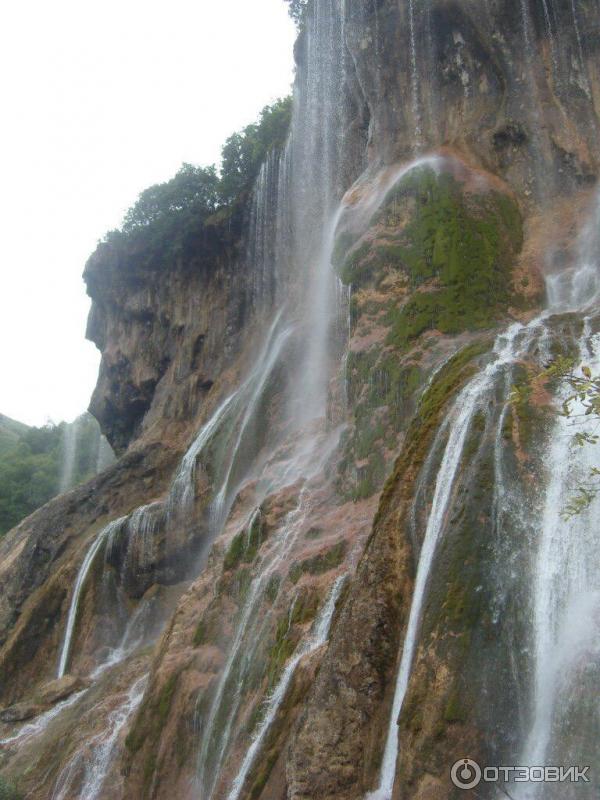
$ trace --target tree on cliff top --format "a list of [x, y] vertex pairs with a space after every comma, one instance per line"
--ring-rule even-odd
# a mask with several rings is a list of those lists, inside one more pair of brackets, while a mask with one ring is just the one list
[[308, 5], [308, 0], [284, 0], [288, 5], [288, 10], [290, 15], [294, 20], [299, 28], [302, 24], [303, 23]]
[[128, 211], [125, 216], [122, 229], [126, 233], [138, 228], [151, 224], [166, 215], [187, 209], [191, 209], [205, 215], [214, 212], [219, 204], [219, 178], [214, 166], [204, 168], [185, 163], [170, 181], [149, 187], [141, 193], [137, 201]]
[[143, 191], [125, 216], [121, 231], [110, 231], [105, 238], [115, 245], [131, 237], [162, 253], [167, 242], [184, 239], [187, 233], [194, 230], [219, 209], [230, 207], [250, 189], [266, 157], [272, 149], [282, 149], [287, 138], [290, 124], [292, 105], [291, 96], [263, 108], [257, 122], [230, 136], [223, 147], [220, 174], [215, 166], [201, 167], [185, 163], [171, 180], [152, 186]]
[[249, 188], [255, 179], [265, 158], [272, 149], [280, 149], [284, 146], [289, 130], [292, 107], [292, 97], [287, 97], [263, 109], [257, 122], [246, 127], [228, 138], [222, 150], [222, 161], [220, 191], [220, 203], [227, 204], [233, 201], [243, 192]]

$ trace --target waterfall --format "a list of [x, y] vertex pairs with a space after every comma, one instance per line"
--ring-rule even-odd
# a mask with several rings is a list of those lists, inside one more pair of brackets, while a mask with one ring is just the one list
[[331, 262], [332, 258], [336, 232], [343, 210], [341, 205], [327, 224], [321, 251], [315, 260], [309, 288], [304, 360], [299, 371], [295, 393], [297, 395], [296, 412], [297, 421], [302, 425], [315, 418], [325, 418], [329, 376], [329, 330], [335, 315], [335, 280]]
[[410, 59], [411, 81], [411, 89], [412, 109], [415, 128], [415, 142], [418, 150], [420, 148], [422, 139], [422, 130], [419, 87], [420, 85], [420, 78], [417, 57], [417, 51], [415, 21], [414, 0], [409, 0], [408, 5], [410, 40]]
[[202, 427], [191, 446], [185, 454], [174, 478], [166, 505], [170, 517], [189, 511], [195, 498], [194, 483], [198, 458], [208, 443], [215, 434], [232, 405], [237, 393], [233, 393], [224, 400], [216, 410], [206, 424]]
[[[561, 521], [561, 513], [568, 495], [573, 466], [568, 424], [563, 417], [558, 421], [547, 463], [551, 478], [547, 493], [534, 591], [536, 655], [536, 690], [534, 722], [522, 764], [540, 765], [550, 739], [553, 714], [552, 709], [558, 680], [581, 651], [582, 643], [591, 639], [589, 626], [586, 639], [581, 633], [581, 620], [597, 619], [600, 612], [600, 573], [591, 521], [582, 517], [569, 525]], [[468, 383], [457, 397], [450, 415], [450, 432], [436, 481], [434, 497], [420, 554], [408, 624], [403, 645], [378, 788], [366, 796], [371, 800], [392, 800], [400, 742], [398, 721], [407, 692], [417, 645], [423, 605], [438, 543], [442, 536], [467, 434], [474, 413], [492, 399], [491, 393], [497, 378], [527, 353], [537, 335], [542, 342], [547, 335], [546, 322], [552, 313], [578, 310], [582, 303], [586, 309], [597, 299], [600, 289], [597, 246], [599, 237], [597, 223], [600, 207], [600, 194], [592, 218], [584, 228], [577, 266], [547, 280], [550, 309], [526, 324], [515, 323], [497, 337], [494, 349], [495, 359]], [[595, 373], [600, 372], [600, 343], [594, 338], [592, 366]], [[564, 632], [563, 655], [556, 658], [558, 645], [557, 628]], [[593, 464], [586, 459], [594, 457], [586, 450], [585, 465], [577, 474], [588, 475]], [[580, 622], [577, 633], [566, 623], [579, 615]], [[588, 341], [590, 328], [586, 326], [582, 341]], [[564, 580], [565, 565], [572, 573]], [[500, 415], [497, 442], [504, 415]], [[533, 800], [534, 794], [522, 800]], [[505, 389], [511, 382], [505, 379]]]
[[[533, 722], [522, 761], [529, 765], [545, 765], [556, 716], [560, 714], [561, 693], [573, 678], [580, 660], [599, 634], [600, 606], [600, 571], [595, 524], [599, 507], [598, 503], [570, 520], [563, 519], [561, 514], [579, 481], [585, 482], [597, 464], [592, 447], [574, 449], [572, 443], [573, 423], [563, 417], [558, 418], [547, 457], [550, 479], [546, 492], [539, 547], [534, 576], [534, 593], [535, 688]], [[590, 361], [582, 351], [581, 356], [596, 374], [600, 374], [600, 342], [597, 335], [592, 340], [593, 356]], [[593, 434], [597, 429], [597, 422], [588, 419], [576, 430]], [[573, 407], [573, 414], [586, 414], [583, 406], [577, 403]], [[526, 797], [539, 796], [536, 787]]]
[[[229, 735], [239, 703], [240, 681], [236, 681], [236, 694], [232, 697], [226, 696], [226, 689], [241, 656], [244, 644], [248, 639], [252, 641], [252, 636], [261, 620], [257, 612], [269, 578], [276, 573], [281, 564], [287, 564], [287, 558], [303, 524], [307, 513], [304, 499], [306, 494], [302, 491], [297, 507], [287, 515], [274, 551], [265, 563], [261, 564], [258, 573], [251, 583], [234, 639], [230, 649], [227, 661], [220, 675], [207, 718], [202, 727], [202, 743], [198, 762], [197, 781], [202, 791], [202, 800], [209, 800], [212, 796], [218, 776], [218, 771], [229, 743]], [[226, 708], [227, 719], [219, 741], [215, 725], [217, 718], [222, 718], [224, 699], [232, 701], [228, 710]], [[209, 766], [210, 750], [217, 746], [217, 763], [210, 771]], [[258, 643], [258, 637], [254, 637], [254, 643]]]
[[576, 35], [578, 50], [578, 54], [584, 91], [589, 98], [591, 96], [591, 92], [589, 82], [587, 75], [586, 62], [584, 53], [581, 33], [575, 0], [571, 0], [571, 6], [573, 22]]
[[338, 0], [315, 0], [307, 19], [306, 81], [296, 86], [291, 135], [292, 186], [290, 192], [291, 226], [294, 232], [292, 263], [299, 281], [297, 315], [302, 324], [302, 356], [291, 386], [291, 418], [299, 428], [314, 419], [325, 417], [331, 350], [331, 326], [337, 317], [335, 281], [331, 263], [340, 192], [339, 186], [343, 151], [343, 111], [345, 50], [344, 34], [344, 14]]
[[78, 573], [71, 601], [63, 643], [60, 655], [57, 678], [62, 678], [65, 674], [69, 659], [73, 635], [78, 614], [80, 598], [89, 572], [98, 553], [109, 537], [124, 524], [126, 518], [122, 517], [108, 524], [96, 537], [89, 548]]
[[299, 647], [288, 663], [277, 686], [266, 702], [264, 716], [247, 751], [238, 773], [227, 796], [227, 800], [238, 800], [248, 774], [259, 752], [265, 738], [287, 693], [296, 669], [301, 660], [315, 652], [327, 641], [336, 605], [346, 579], [345, 575], [338, 578], [334, 584], [327, 600], [310, 634]]
[[114, 454], [107, 439], [104, 435], [100, 434], [96, 464], [96, 473], [99, 474], [111, 465], [115, 459]]
[[67, 491], [73, 486], [74, 478], [74, 473], [78, 436], [79, 419], [77, 419], [72, 423], [64, 423], [62, 432], [63, 444], [63, 448], [62, 467], [59, 488], [61, 494]]
[[[573, 433], [597, 434], [597, 422], [593, 416], [586, 415], [583, 403], [577, 397], [572, 405], [572, 418], [558, 416], [545, 460], [549, 478], [546, 488], [536, 556], [532, 577], [534, 661], [534, 689], [532, 722], [522, 755], [522, 763], [535, 766], [549, 763], [562, 763], [569, 755], [562, 752], [561, 729], [574, 723], [567, 720], [569, 691], [577, 681], [582, 665], [600, 662], [596, 645], [600, 632], [600, 562], [597, 539], [598, 499], [574, 518], [565, 518], [562, 513], [578, 486], [585, 483], [598, 463], [593, 446], [580, 447], [573, 444]], [[597, 314], [597, 301], [600, 291], [600, 238], [598, 227], [600, 216], [600, 197], [599, 193], [594, 213], [582, 232], [577, 265], [565, 274], [550, 279], [549, 295], [553, 310]], [[592, 318], [586, 315], [579, 345], [579, 360], [589, 366], [594, 375], [600, 374], [600, 336], [592, 332]], [[520, 800], [532, 800], [541, 796], [537, 783], [521, 787]]]
[[437, 477], [432, 505], [420, 554], [408, 624], [398, 674], [378, 787], [375, 791], [368, 794], [369, 800], [391, 800], [399, 750], [398, 719], [401, 713], [409, 682], [416, 650], [423, 606], [438, 543], [443, 532], [464, 447], [474, 415], [484, 404], [499, 372], [514, 360], [517, 340], [525, 327], [517, 322], [498, 338], [495, 348], [495, 359], [460, 392], [450, 415], [451, 421], [450, 432]]
[[100, 797], [103, 786], [111, 766], [119, 738], [141, 703], [148, 680], [148, 674], [134, 682], [126, 694], [121, 704], [108, 715], [107, 722], [104, 730], [85, 743], [83, 747], [76, 752], [60, 773], [54, 787], [50, 800], [65, 800], [73, 796], [72, 791], [77, 780], [81, 780], [81, 785], [77, 790], [77, 796], [85, 800], [96, 800]]
[[87, 688], [81, 691], [76, 692], [66, 699], [58, 703], [52, 708], [40, 715], [32, 722], [25, 725], [16, 733], [5, 739], [0, 739], [0, 746], [5, 747], [16, 742], [22, 743], [26, 740], [40, 735], [46, 731], [53, 721], [61, 715], [63, 711], [74, 705], [87, 693]]

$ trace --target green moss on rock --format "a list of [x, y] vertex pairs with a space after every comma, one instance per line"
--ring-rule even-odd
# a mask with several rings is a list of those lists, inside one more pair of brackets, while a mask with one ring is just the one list
[[281, 583], [281, 577], [275, 574], [270, 577], [265, 590], [265, 596], [268, 602], [274, 603], [278, 595]]
[[300, 639], [300, 635], [294, 628], [292, 620], [293, 607], [287, 614], [280, 618], [277, 625], [274, 644], [270, 651], [267, 669], [268, 682], [270, 687], [275, 685], [287, 661], [293, 653]]
[[450, 724], [467, 721], [468, 717], [468, 714], [463, 702], [461, 702], [460, 694], [457, 689], [454, 689], [448, 699], [444, 712], [444, 720]]
[[156, 768], [156, 749], [170, 712], [173, 698], [181, 672], [176, 672], [170, 676], [156, 694], [151, 694], [139, 710], [132, 727], [124, 743], [132, 756], [140, 751], [145, 745], [149, 745], [149, 749], [144, 766], [144, 787], [148, 787]]
[[0, 777], [0, 800], [21, 800], [24, 796], [18, 789], [14, 783]]
[[342, 540], [327, 550], [303, 561], [293, 564], [288, 575], [293, 583], [297, 583], [303, 574], [320, 575], [337, 568], [342, 563], [347, 550], [347, 544], [346, 540]]
[[385, 486], [375, 521], [374, 530], [378, 520], [386, 511], [391, 498], [397, 486], [401, 485], [404, 475], [421, 467], [441, 421], [444, 410], [460, 388], [476, 371], [475, 359], [489, 351], [492, 341], [488, 338], [475, 342], [461, 349], [440, 371], [424, 394], [408, 429], [402, 453], [396, 462], [394, 469]]
[[388, 270], [404, 272], [414, 294], [401, 306], [394, 304], [388, 309], [388, 322], [392, 329], [388, 342], [403, 348], [427, 330], [435, 329], [447, 334], [490, 327], [513, 298], [512, 273], [513, 262], [523, 243], [523, 227], [519, 208], [512, 198], [496, 190], [470, 195], [452, 175], [427, 168], [413, 172], [395, 187], [370, 223], [378, 228], [377, 239], [363, 241], [348, 253], [338, 271], [343, 282], [357, 286], [377, 280]]
[[266, 529], [260, 511], [252, 517], [252, 519], [247, 528], [236, 535], [232, 541], [224, 557], [224, 570], [228, 571], [236, 569], [241, 563], [253, 563], [261, 546], [266, 539]]

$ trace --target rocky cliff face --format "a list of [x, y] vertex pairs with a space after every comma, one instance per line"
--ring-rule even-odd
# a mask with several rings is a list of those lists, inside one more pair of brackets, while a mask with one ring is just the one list
[[[597, 6], [556, 0], [403, 3], [313, 0], [298, 41], [294, 116], [288, 146], [268, 156], [250, 200], [204, 225], [180, 248], [124, 251], [103, 243], [85, 267], [93, 306], [87, 332], [103, 353], [91, 409], [121, 456], [110, 471], [39, 510], [0, 543], [0, 697], [9, 710], [1, 717], [0, 770], [33, 798], [337, 798], [453, 798], [462, 794], [450, 781], [450, 766], [462, 756], [497, 765], [545, 757], [597, 764], [596, 715], [587, 712], [596, 689], [597, 655], [560, 633], [580, 607], [586, 636], [594, 638], [597, 548], [590, 516], [568, 524], [559, 518], [569, 476], [586, 469], [565, 446], [554, 409], [562, 386], [541, 372], [559, 354], [596, 363], [598, 248], [595, 185], [600, 157], [598, 127], [600, 21]], [[560, 653], [560, 677], [547, 669], [549, 653]], [[495, 797], [496, 786], [479, 787], [481, 797]], [[593, 797], [598, 784], [576, 796]]]
[[90, 408], [102, 425], [113, 446], [122, 451], [135, 439], [157, 425], [152, 435], [160, 439], [167, 427], [195, 418], [203, 400], [220, 374], [232, 362], [232, 353], [239, 349], [236, 340], [244, 326], [248, 283], [236, 268], [236, 246], [239, 242], [242, 211], [238, 212], [224, 224], [201, 227], [179, 251], [169, 253], [165, 258], [149, 257], [148, 249], [133, 242], [126, 252], [108, 242], [100, 245], [88, 262], [84, 275], [93, 303], [86, 334], [103, 353], [100, 374]]

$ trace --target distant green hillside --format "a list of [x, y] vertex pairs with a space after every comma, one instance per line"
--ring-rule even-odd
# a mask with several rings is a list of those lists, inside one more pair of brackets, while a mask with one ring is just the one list
[[18, 442], [20, 437], [24, 435], [28, 428], [27, 426], [10, 418], [0, 414], [0, 457], [8, 450], [14, 447]]
[[58, 494], [88, 479], [113, 460], [113, 456], [108, 445], [101, 435], [99, 425], [93, 417], [86, 413], [72, 423], [64, 423], [37, 428], [27, 426], [0, 414], [0, 537], [24, 518]]

